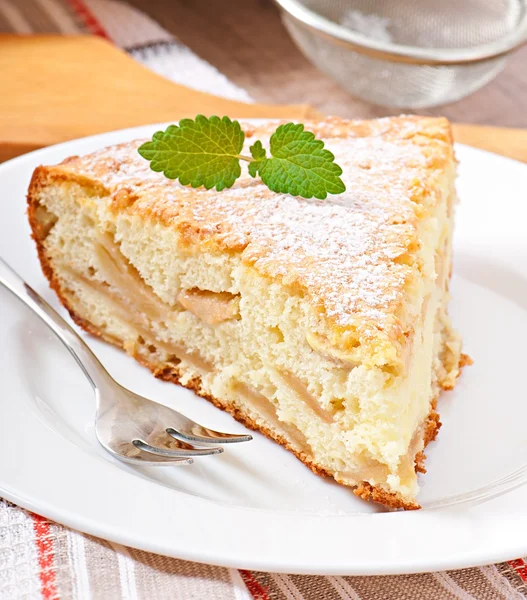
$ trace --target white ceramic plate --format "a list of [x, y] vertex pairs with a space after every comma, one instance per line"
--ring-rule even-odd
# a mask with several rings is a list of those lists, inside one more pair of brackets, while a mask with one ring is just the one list
[[[228, 448], [224, 455], [203, 458], [188, 468], [134, 468], [111, 459], [97, 444], [92, 425], [94, 404], [89, 384], [59, 342], [5, 290], [0, 289], [0, 496], [66, 525], [122, 544], [185, 559], [234, 567], [293, 573], [340, 574], [374, 574], [407, 573], [469, 566], [527, 555], [527, 446], [526, 342], [527, 338], [527, 166], [471, 148], [459, 147], [461, 204], [458, 209], [451, 313], [476, 364], [465, 371], [455, 392], [444, 394], [439, 405], [444, 424], [437, 442], [429, 447], [428, 474], [421, 478], [423, 511], [387, 513], [358, 499], [347, 489], [315, 476], [288, 452], [257, 434], [253, 442]], [[106, 145], [151, 134], [158, 127], [143, 127], [70, 142], [26, 155], [0, 166], [0, 253], [31, 285], [55, 306], [59, 305], [40, 271], [25, 215], [25, 193], [34, 166], [55, 163], [69, 155], [85, 153]], [[136, 391], [182, 410], [194, 419], [217, 429], [238, 432], [245, 428], [185, 389], [158, 381], [124, 354], [88, 337], [88, 342], [117, 380]]]

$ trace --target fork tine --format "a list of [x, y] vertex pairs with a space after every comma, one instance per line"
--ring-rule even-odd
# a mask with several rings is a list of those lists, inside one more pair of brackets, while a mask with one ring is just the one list
[[183, 448], [169, 449], [153, 446], [139, 439], [135, 439], [131, 441], [135, 447], [146, 452], [149, 452], [156, 455], [170, 458], [183, 457], [201, 456], [217, 454], [223, 452], [223, 448], [216, 447], [202, 448]]
[[194, 462], [192, 457], [164, 457], [144, 451], [129, 442], [119, 441], [114, 441], [108, 445], [99, 440], [102, 446], [109, 452], [121, 460], [133, 464], [139, 464], [147, 466], [163, 466], [167, 465], [178, 466], [190, 465]]
[[146, 451], [140, 450], [139, 454], [132, 457], [128, 457], [121, 455], [115, 455], [122, 461], [137, 465], [138, 464], [145, 466], [184, 466], [193, 464], [194, 461], [192, 457], [171, 457], [156, 455]]
[[145, 466], [186, 466], [190, 465], [194, 463], [193, 457], [182, 458], [184, 457], [178, 457], [174, 458], [164, 457], [147, 452], [143, 452], [150, 457], [150, 459], [141, 457], [140, 459], [134, 459], [134, 464], [140, 463]]
[[243, 442], [252, 440], [252, 436], [249, 434], [231, 434], [219, 432], [203, 427], [196, 423], [192, 422], [193, 424], [191, 431], [182, 429], [167, 428], [166, 432], [175, 438], [187, 442], [191, 442], [201, 444], [219, 444]]
[[252, 440], [252, 436], [248, 434], [233, 434], [216, 431], [203, 426], [184, 415], [174, 409], [170, 408], [170, 415], [166, 414], [169, 426], [166, 430], [170, 435], [179, 440], [201, 444], [215, 444], [234, 443], [248, 441]]

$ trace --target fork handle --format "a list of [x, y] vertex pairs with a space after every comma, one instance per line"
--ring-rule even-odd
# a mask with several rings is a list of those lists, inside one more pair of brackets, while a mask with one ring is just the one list
[[94, 389], [100, 388], [105, 382], [112, 378], [89, 347], [71, 326], [34, 290], [0, 257], [0, 283], [10, 291], [37, 315], [56, 334], [74, 358], [90, 382]]

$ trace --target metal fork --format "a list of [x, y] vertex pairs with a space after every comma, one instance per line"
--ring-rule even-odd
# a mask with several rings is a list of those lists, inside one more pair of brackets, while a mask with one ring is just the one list
[[[95, 430], [97, 438], [104, 448], [116, 457], [130, 463], [146, 465], [184, 465], [193, 463], [193, 457], [220, 453], [224, 449], [216, 444], [250, 441], [253, 436], [223, 433], [204, 427], [172, 409], [134, 393], [117, 383], [110, 375], [84, 341], [64, 319], [4, 261], [0, 257], [0, 283], [36, 313], [57, 336], [73, 356], [94, 389], [96, 401], [96, 415]], [[205, 446], [196, 448], [193, 444]]]

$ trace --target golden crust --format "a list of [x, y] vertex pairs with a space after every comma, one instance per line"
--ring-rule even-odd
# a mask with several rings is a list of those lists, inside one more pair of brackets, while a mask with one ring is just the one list
[[[244, 262], [253, 266], [261, 275], [280, 281], [308, 299], [333, 338], [332, 343], [346, 350], [355, 347], [358, 338], [366, 356], [371, 355], [374, 364], [388, 364], [401, 358], [409, 324], [401, 322], [415, 249], [420, 245], [416, 227], [428, 208], [439, 201], [437, 182], [454, 163], [450, 125], [445, 119], [414, 117], [394, 117], [372, 121], [348, 121], [336, 118], [306, 124], [306, 128], [321, 136], [342, 167], [347, 192], [322, 201], [297, 198], [271, 192], [260, 181], [245, 174], [229, 189], [218, 193], [213, 190], [191, 189], [150, 170], [148, 164], [137, 152], [138, 142], [125, 143], [81, 157], [72, 157], [55, 167], [41, 167], [38, 177], [80, 183], [90, 192], [106, 195], [108, 212], [161, 222], [179, 232], [180, 245], [192, 252], [200, 251], [240, 253]], [[266, 140], [278, 124], [274, 122], [258, 126], [244, 125], [248, 146], [255, 138]]]
[[367, 482], [364, 482], [353, 490], [355, 494], [362, 499], [368, 501], [372, 501], [392, 509], [416, 510], [420, 508], [420, 505], [407, 502], [397, 493], [388, 492], [380, 487], [373, 486]]

